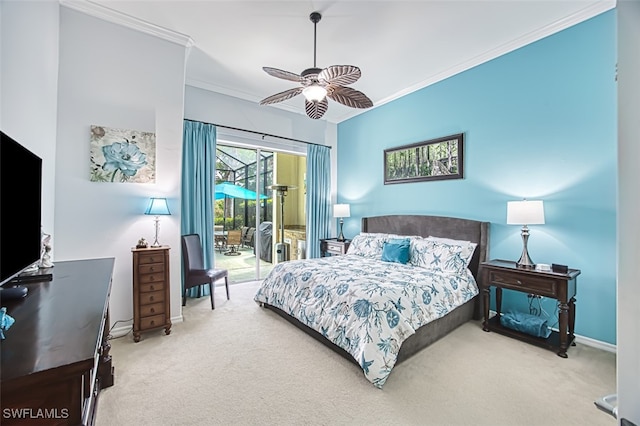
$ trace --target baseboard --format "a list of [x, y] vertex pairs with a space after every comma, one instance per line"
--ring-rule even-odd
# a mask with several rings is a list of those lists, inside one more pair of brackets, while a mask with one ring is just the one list
[[[117, 338], [123, 337], [131, 332], [133, 327], [132, 320], [126, 322], [126, 324], [118, 327], [113, 328], [109, 333], [112, 339]], [[183, 322], [183, 318], [181, 314], [177, 316], [171, 318], [172, 325], [177, 323]]]
[[[594, 339], [576, 334], [575, 335], [575, 342], [598, 349], [613, 353], [617, 353], [617, 347], [616, 345]], [[489, 317], [493, 318], [497, 313], [493, 310], [489, 310]], [[550, 328], [556, 332], [559, 330], [556, 328]]]
[[585, 346], [589, 346], [609, 352], [613, 353], [617, 353], [617, 347], [616, 345], [601, 341], [586, 337], [575, 334], [575, 339], [576, 343], [584, 344]]

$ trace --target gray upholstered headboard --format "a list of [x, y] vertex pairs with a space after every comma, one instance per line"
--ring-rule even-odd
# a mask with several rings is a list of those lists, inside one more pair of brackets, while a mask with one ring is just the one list
[[488, 260], [489, 222], [484, 222], [459, 218], [421, 215], [386, 215], [388, 216], [366, 217], [362, 218], [362, 232], [368, 232], [391, 233], [401, 235], [416, 235], [424, 237], [432, 236], [449, 238], [470, 241], [478, 244], [471, 261], [469, 267], [473, 274], [477, 278], [479, 263]]

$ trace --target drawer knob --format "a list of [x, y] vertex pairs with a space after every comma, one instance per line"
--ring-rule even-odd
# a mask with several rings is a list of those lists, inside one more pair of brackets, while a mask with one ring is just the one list
[[153, 275], [152, 274], [149, 278], [150, 281], [155, 281], [155, 279]]
[[153, 308], [151, 308], [150, 311], [151, 313], [155, 313], [155, 309]]
[[154, 325], [155, 323], [155, 322], [153, 319], [151, 322], [150, 320], [150, 325]]
[[154, 300], [154, 296], [150, 296], [149, 300], [152, 301]]
[[150, 287], [150, 290], [155, 290], [155, 288], [152, 284]]
[[149, 269], [150, 271], [154, 271], [154, 267], [150, 267]]

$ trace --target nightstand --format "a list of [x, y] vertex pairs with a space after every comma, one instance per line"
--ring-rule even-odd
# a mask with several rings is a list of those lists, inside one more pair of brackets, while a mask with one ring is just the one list
[[171, 325], [170, 312], [169, 246], [162, 246], [149, 248], [132, 248], [133, 260], [133, 311], [134, 315], [133, 330], [134, 342], [140, 342], [140, 333], [159, 328], [164, 328], [166, 336], [170, 334]]
[[320, 239], [320, 245], [321, 257], [325, 257], [331, 255], [344, 255], [347, 251], [350, 244], [351, 240], [339, 241], [335, 238], [328, 239]]
[[[493, 331], [556, 351], [558, 356], [567, 358], [567, 351], [569, 344], [575, 345], [574, 341], [575, 315], [575, 299], [577, 283], [577, 277], [582, 271], [575, 269], [568, 269], [567, 273], [544, 272], [533, 269], [517, 267], [516, 262], [503, 260], [492, 260], [480, 264], [479, 278], [478, 283], [482, 294], [484, 315], [483, 331]], [[500, 322], [502, 298], [502, 289], [514, 290], [530, 294], [552, 298], [558, 301], [558, 316], [559, 332], [553, 331], [548, 339], [537, 337], [502, 326]], [[491, 287], [495, 287], [496, 299], [496, 314], [493, 318], [489, 318], [489, 311]]]

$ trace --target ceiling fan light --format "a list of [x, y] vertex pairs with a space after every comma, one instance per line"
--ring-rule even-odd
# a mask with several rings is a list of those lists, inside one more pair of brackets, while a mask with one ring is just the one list
[[322, 101], [325, 97], [328, 91], [323, 87], [315, 83], [303, 89], [302, 93], [307, 100], [311, 102], [315, 101], [316, 102]]

